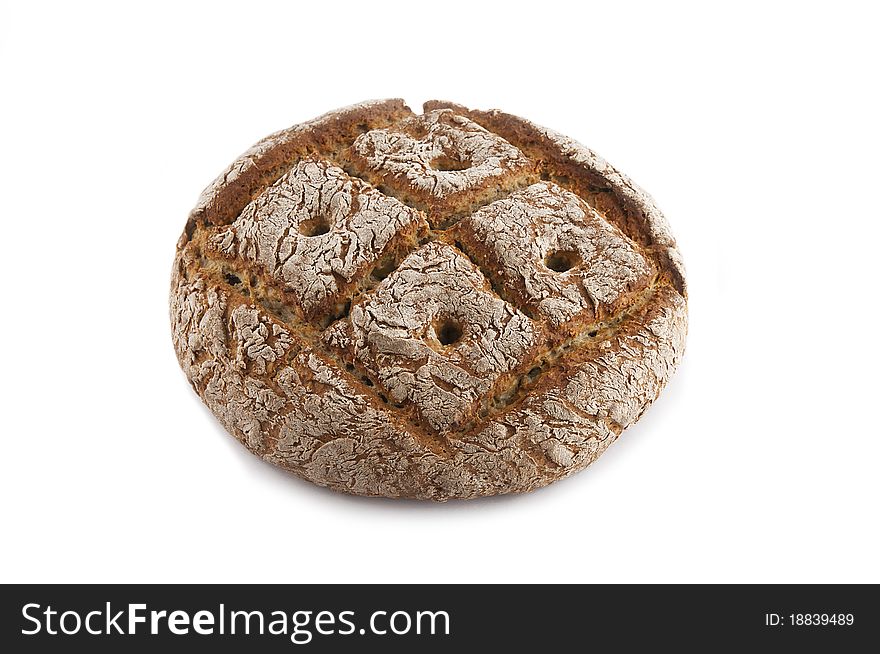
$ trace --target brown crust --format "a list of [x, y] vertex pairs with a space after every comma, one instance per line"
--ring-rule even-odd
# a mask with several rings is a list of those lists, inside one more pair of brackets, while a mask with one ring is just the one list
[[228, 223], [262, 190], [277, 179], [302, 156], [317, 152], [335, 151], [344, 145], [353, 141], [358, 134], [392, 124], [396, 121], [412, 114], [401, 98], [381, 101], [368, 101], [330, 112], [312, 120], [274, 133], [259, 141], [241, 155], [203, 191], [196, 206], [191, 213], [188, 229], [196, 222], [215, 225]]
[[519, 188], [535, 179], [532, 161], [523, 155], [519, 149], [476, 123], [447, 108], [432, 111], [406, 118], [387, 128], [378, 129], [362, 134], [342, 154], [349, 169], [386, 192], [417, 208], [426, 211], [433, 227], [444, 227], [452, 221], [466, 214], [476, 204], [489, 202], [501, 192]]
[[[481, 208], [460, 220], [448, 233], [491, 277], [497, 288], [503, 288], [507, 297], [545, 322], [551, 330], [551, 340], [570, 338], [599, 321], [608, 319], [632, 304], [651, 282], [655, 269], [650, 260], [617, 229], [576, 195], [550, 182], [541, 181]], [[550, 266], [565, 267], [578, 263], [572, 273], [548, 268], [547, 260], [556, 257]]]
[[687, 296], [685, 273], [681, 257], [667, 221], [649, 194], [595, 152], [570, 138], [521, 118], [498, 110], [481, 111], [468, 109], [455, 103], [434, 100], [424, 103], [424, 110], [453, 109], [507, 139], [535, 160], [542, 175], [577, 193], [609, 221], [616, 225], [634, 241], [652, 249], [662, 261], [664, 270], [672, 283], [683, 296]]
[[[430, 195], [418, 184], [400, 181], [433, 174], [421, 162], [413, 167], [366, 169], [353, 155], [355, 142], [376, 130], [384, 130], [374, 143], [394, 142], [397, 127], [420, 139], [419, 121], [400, 99], [357, 104], [270, 136], [246, 152], [204, 192], [179, 243], [172, 277], [171, 318], [176, 354], [193, 387], [230, 432], [257, 455], [318, 484], [353, 494], [443, 500], [532, 490], [584, 468], [644, 412], [668, 380], [683, 353], [687, 326], [686, 287], [681, 259], [666, 222], [647, 194], [592, 152], [573, 141], [517, 117], [495, 111], [482, 112], [439, 101], [427, 102], [424, 110], [466, 117], [492, 134], [485, 136], [464, 124], [468, 133], [444, 132], [441, 143], [453, 160], [467, 138], [477, 138], [480, 146], [519, 162], [509, 184], [485, 172], [440, 174], [437, 187], [455, 191]], [[223, 232], [243, 226], [242, 211], [299, 162], [310, 158], [340, 166], [347, 174], [367, 179], [427, 215], [384, 240], [390, 244], [340, 271], [349, 274], [314, 311], [303, 311], [287, 279], [264, 258], [243, 256], [241, 249], [213, 250]], [[580, 285], [587, 297], [599, 297], [591, 314], [587, 302], [572, 321], [553, 320], [554, 293], [563, 293], [549, 275], [544, 312], [493, 265], [491, 253], [474, 231], [463, 231], [469, 216], [534, 184], [543, 193], [541, 184], [556, 184], [579, 198], [571, 205], [595, 211], [620, 232], [602, 232], [620, 252], [591, 291], [586, 271]], [[270, 235], [289, 251], [304, 239], [284, 224]], [[442, 320], [458, 329], [459, 344], [441, 344]], [[408, 309], [397, 303], [404, 292], [424, 295]], [[343, 189], [376, 193], [355, 179]], [[581, 249], [599, 271], [599, 252]], [[277, 211], [262, 214], [264, 221], [287, 219]], [[579, 238], [600, 242], [587, 225]], [[436, 282], [423, 282], [443, 266], [454, 272], [438, 274]], [[354, 210], [342, 200], [348, 230]], [[360, 243], [370, 243], [370, 233], [357, 226]], [[405, 148], [432, 153], [429, 147], [405, 142]], [[396, 341], [405, 323], [410, 345]], [[507, 327], [511, 336], [485, 338]], [[450, 246], [463, 239], [464, 253]], [[434, 302], [449, 293], [460, 299]], [[531, 247], [528, 239], [509, 247]], [[397, 326], [393, 307], [405, 322]]]

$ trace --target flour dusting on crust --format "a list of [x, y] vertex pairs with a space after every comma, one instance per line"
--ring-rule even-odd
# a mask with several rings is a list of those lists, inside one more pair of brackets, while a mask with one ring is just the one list
[[317, 484], [359, 495], [445, 500], [534, 490], [586, 467], [644, 413], [670, 379], [684, 351], [688, 321], [684, 267], [667, 222], [648, 195], [585, 146], [515, 116], [432, 101], [418, 117], [397, 99], [354, 105], [268, 137], [246, 153], [205, 191], [180, 240], [172, 277], [170, 308], [174, 348], [188, 380], [226, 429], [258, 456]]

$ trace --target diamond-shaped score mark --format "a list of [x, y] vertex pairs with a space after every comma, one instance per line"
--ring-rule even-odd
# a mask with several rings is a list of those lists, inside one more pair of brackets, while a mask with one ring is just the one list
[[388, 189], [391, 194], [430, 212], [429, 218], [435, 226], [441, 225], [451, 214], [463, 211], [474, 202], [485, 201], [500, 188], [509, 189], [520, 183], [533, 166], [520, 150], [502, 138], [486, 130], [476, 123], [447, 109], [440, 109], [407, 119], [390, 128], [373, 130], [359, 136], [350, 149], [349, 156], [355, 169], [375, 184]]
[[537, 328], [528, 317], [493, 294], [485, 278], [471, 262], [453, 247], [434, 241], [416, 250], [362, 302], [353, 306], [350, 316], [354, 354], [360, 362], [378, 381], [394, 403], [414, 403], [425, 421], [437, 431], [447, 431], [463, 424], [476, 412], [480, 404], [507, 375], [522, 368], [531, 358], [539, 339]]
[[576, 195], [553, 184], [540, 182], [483, 207], [457, 224], [453, 231], [456, 238], [484, 269], [492, 270], [519, 306], [527, 307], [544, 320], [561, 336], [572, 332], [575, 328], [613, 313], [634, 293], [644, 288], [651, 279], [652, 267], [631, 240], [604, 219]]
[[348, 175], [340, 168], [324, 161], [308, 158], [302, 160], [249, 204], [232, 224], [221, 229], [212, 239], [211, 245], [226, 256], [237, 255], [260, 265], [283, 284], [306, 316], [311, 319], [328, 311], [391, 250], [427, 225], [419, 212], [374, 189], [364, 182]]

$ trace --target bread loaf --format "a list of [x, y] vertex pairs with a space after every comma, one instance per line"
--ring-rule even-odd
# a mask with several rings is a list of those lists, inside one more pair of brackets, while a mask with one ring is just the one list
[[531, 491], [586, 467], [644, 412], [668, 381], [683, 352], [688, 320], [683, 264], [666, 221], [649, 196], [594, 153], [573, 140], [509, 114], [432, 101], [416, 116], [399, 99], [357, 104], [269, 136], [242, 155], [204, 191], [178, 243], [170, 297], [173, 340], [178, 359], [194, 389], [231, 434], [256, 455], [318, 484], [351, 494], [442, 500]]

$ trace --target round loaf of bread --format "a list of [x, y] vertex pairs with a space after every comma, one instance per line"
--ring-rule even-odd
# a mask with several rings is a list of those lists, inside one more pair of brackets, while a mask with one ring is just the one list
[[175, 353], [192, 386], [226, 429], [254, 454], [317, 484], [357, 495], [446, 500], [534, 490], [588, 466], [644, 412], [670, 378], [684, 350], [687, 322], [684, 268], [666, 220], [647, 194], [589, 149], [560, 134], [500, 111], [478, 111], [442, 101], [426, 102], [423, 114], [415, 114], [399, 99], [353, 105], [271, 135], [244, 153], [204, 191], [179, 240], [172, 278], [170, 308]]

